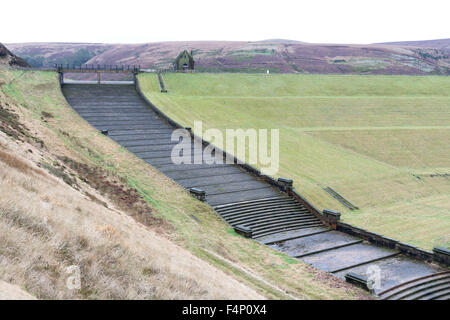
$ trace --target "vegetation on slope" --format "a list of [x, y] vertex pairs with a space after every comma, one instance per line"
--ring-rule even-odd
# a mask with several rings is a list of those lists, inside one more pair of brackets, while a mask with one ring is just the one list
[[[262, 298], [346, 299], [351, 298], [368, 298], [365, 294], [341, 281], [278, 252], [237, 235], [206, 205], [190, 197], [187, 192], [159, 172], [92, 128], [68, 106], [58, 87], [57, 75], [49, 72], [22, 72], [0, 69], [0, 104], [2, 112], [0, 134], [1, 197], [0, 202], [0, 279], [18, 285], [39, 298]], [[68, 290], [65, 285], [67, 266], [80, 265], [82, 275], [81, 290]]]
[[[77, 65], [84, 64], [92, 58], [102, 53], [111, 47], [111, 45], [103, 44], [70, 43], [59, 43], [50, 45], [43, 43], [30, 43], [16, 51], [16, 45], [12, 44], [7, 46], [12, 49], [15, 53], [20, 55], [31, 67], [42, 67], [51, 68], [55, 64], [72, 64]], [[53, 50], [55, 46], [59, 50]]]
[[80, 65], [84, 64], [92, 58], [97, 54], [101, 53], [101, 51], [91, 50], [88, 48], [79, 48], [71, 54], [66, 56], [47, 58], [42, 55], [24, 55], [23, 58], [25, 60], [33, 67], [39, 68], [40, 67], [51, 67], [55, 64], [59, 64]]
[[[450, 150], [447, 145], [450, 138], [450, 79], [446, 77], [376, 76], [294, 75], [164, 74], [168, 93], [160, 94], [154, 74], [146, 74], [139, 77], [147, 97], [171, 117], [184, 125], [192, 127], [195, 120], [203, 120], [203, 129], [214, 128], [280, 128], [280, 170], [278, 175], [294, 179], [296, 189], [320, 209], [327, 208], [342, 211], [344, 221], [429, 250], [435, 245], [450, 246]], [[322, 189], [328, 185], [361, 209], [356, 211], [348, 210]]]
[[24, 67], [29, 67], [28, 63], [26, 61], [19, 57], [11, 53], [4, 45], [0, 43], [0, 65], [4, 65]]

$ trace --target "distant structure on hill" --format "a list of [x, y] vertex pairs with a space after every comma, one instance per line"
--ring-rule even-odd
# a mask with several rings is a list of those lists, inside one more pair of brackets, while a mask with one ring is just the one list
[[175, 71], [179, 71], [194, 70], [194, 61], [192, 51], [190, 53], [186, 50], [183, 50], [177, 57], [174, 62], [173, 66]]

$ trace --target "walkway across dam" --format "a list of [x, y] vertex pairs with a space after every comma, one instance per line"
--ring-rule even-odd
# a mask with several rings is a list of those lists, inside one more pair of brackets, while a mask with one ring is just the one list
[[[100, 131], [107, 131], [110, 138], [187, 189], [198, 188], [206, 192], [206, 201], [232, 227], [242, 227], [251, 229], [253, 239], [343, 279], [347, 274], [365, 275], [369, 269], [378, 272], [381, 278], [375, 294], [396, 288], [391, 294], [386, 293], [384, 297], [391, 299], [399, 298], [436, 299], [450, 299], [450, 282], [446, 268], [411, 258], [395, 250], [375, 245], [357, 237], [326, 227], [318, 217], [305, 205], [284, 193], [256, 175], [235, 164], [190, 164], [174, 165], [171, 159], [171, 149], [178, 143], [171, 140], [171, 134], [176, 128], [156, 112], [138, 92], [133, 84], [64, 84], [62, 90], [68, 102], [83, 118]], [[399, 286], [407, 282], [406, 290], [412, 290], [410, 295]], [[416, 287], [412, 282], [416, 279], [420, 279]]]

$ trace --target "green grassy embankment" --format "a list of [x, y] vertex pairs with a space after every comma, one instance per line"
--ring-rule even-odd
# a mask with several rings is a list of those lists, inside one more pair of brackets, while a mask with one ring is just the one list
[[[280, 169], [278, 175], [294, 179], [296, 189], [320, 209], [327, 208], [341, 211], [343, 221], [429, 250], [436, 245], [450, 247], [450, 157], [450, 78], [434, 76], [374, 76], [318, 75], [194, 74], [164, 74], [168, 93], [160, 94], [154, 73], [139, 76], [141, 85], [147, 97], [169, 116], [186, 126], [192, 126], [195, 120], [203, 120], [203, 129], [268, 128], [280, 129]], [[330, 186], [361, 209], [351, 212], [322, 189]]]

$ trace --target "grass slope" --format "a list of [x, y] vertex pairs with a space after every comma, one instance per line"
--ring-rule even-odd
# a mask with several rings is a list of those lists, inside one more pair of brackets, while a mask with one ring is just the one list
[[[448, 176], [429, 176], [438, 173], [450, 173], [450, 79], [446, 77], [374, 76], [307, 75], [164, 74], [168, 94], [160, 94], [154, 74], [146, 74], [139, 77], [147, 97], [172, 118], [187, 126], [192, 126], [194, 120], [202, 120], [204, 128], [280, 128], [280, 175], [293, 178], [297, 190], [318, 207], [343, 211], [343, 221], [428, 249], [435, 245], [450, 246], [450, 185]], [[359, 207], [358, 211], [349, 211], [322, 189], [330, 186]]]
[[[58, 177], [56, 182], [45, 175], [15, 171], [8, 172], [2, 168], [14, 166], [21, 161], [0, 159], [3, 177], [0, 184], [4, 196], [0, 202], [1, 233], [0, 252], [18, 252], [0, 266], [0, 278], [19, 285], [37, 297], [56, 298], [251, 298], [262, 297], [280, 299], [294, 297], [306, 299], [337, 299], [368, 298], [360, 290], [274, 250], [239, 236], [222, 221], [210, 207], [190, 197], [187, 192], [169, 179], [91, 127], [70, 108], [58, 88], [57, 74], [48, 72], [22, 72], [0, 69], [0, 104], [5, 108], [14, 109], [19, 116], [18, 121], [26, 125], [28, 136], [16, 137], [10, 127], [22, 128], [9, 117], [1, 118], [9, 124], [0, 128], [1, 148], [14, 152], [13, 157], [25, 157], [37, 171], [36, 164]], [[59, 258], [67, 246], [71, 255], [84, 266], [89, 287], [81, 292], [66, 292], [61, 276], [62, 268], [73, 260]], [[139, 192], [138, 202], [151, 208], [151, 215], [146, 221], [134, 206], [121, 202], [123, 194], [135, 196], [134, 191]], [[47, 220], [52, 227], [51, 231], [36, 234], [31, 231], [41, 226]], [[77, 236], [87, 240], [88, 246], [80, 246]], [[124, 185], [118, 189], [117, 185], [111, 190], [110, 181]], [[148, 286], [154, 287], [149, 296], [145, 290]], [[60, 161], [66, 157], [74, 161]], [[106, 183], [100, 179], [110, 177]]]

